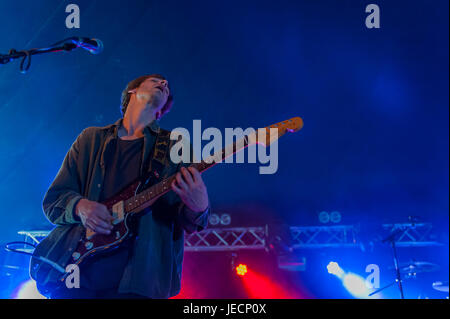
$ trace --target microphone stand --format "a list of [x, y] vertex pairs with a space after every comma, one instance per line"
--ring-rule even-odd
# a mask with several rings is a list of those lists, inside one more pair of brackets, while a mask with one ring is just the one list
[[388, 237], [381, 241], [384, 243], [389, 242], [390, 242], [392, 248], [393, 254], [394, 266], [396, 273], [396, 277], [395, 281], [369, 294], [368, 296], [371, 296], [382, 291], [383, 290], [397, 283], [399, 288], [400, 292], [401, 299], [404, 299], [404, 295], [402, 283], [397, 254], [395, 242], [395, 237], [404, 231], [403, 229], [396, 229], [398, 230], [392, 232]]
[[[5, 64], [10, 62], [16, 59], [22, 58], [20, 66], [20, 73], [26, 73], [31, 65], [31, 56], [34, 55], [54, 52], [67, 51], [71, 51], [78, 47], [80, 47], [72, 40], [75, 38], [69, 38], [58, 42], [47, 48], [24, 50], [19, 51], [12, 49], [6, 54], [0, 54], [0, 64]], [[25, 66], [23, 65], [27, 62]]]

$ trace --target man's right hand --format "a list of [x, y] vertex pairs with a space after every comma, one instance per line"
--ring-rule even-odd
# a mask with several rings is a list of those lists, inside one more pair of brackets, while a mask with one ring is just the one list
[[97, 202], [85, 199], [81, 199], [77, 204], [75, 208], [75, 212], [77, 216], [81, 219], [82, 224], [86, 227], [97, 233], [104, 234], [110, 234], [111, 230], [113, 229], [112, 222], [114, 219], [111, 215], [106, 206]]

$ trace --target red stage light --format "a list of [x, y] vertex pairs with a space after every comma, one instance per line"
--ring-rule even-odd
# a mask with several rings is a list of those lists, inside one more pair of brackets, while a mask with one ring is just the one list
[[266, 276], [255, 272], [250, 269], [247, 270], [246, 265], [240, 265], [236, 268], [236, 272], [240, 266], [245, 267], [246, 273], [245, 277], [241, 274], [242, 282], [250, 299], [297, 299], [301, 298], [299, 294], [289, 289], [284, 288], [278, 283]]
[[239, 264], [236, 268], [236, 272], [239, 276], [243, 276], [247, 273], [248, 269], [247, 271], [247, 265], [243, 264]]

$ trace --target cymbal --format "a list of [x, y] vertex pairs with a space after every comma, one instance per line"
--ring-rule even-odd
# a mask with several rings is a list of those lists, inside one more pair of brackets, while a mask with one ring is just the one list
[[401, 273], [406, 274], [412, 274], [428, 272], [433, 272], [439, 270], [440, 267], [436, 264], [434, 264], [429, 262], [421, 261], [412, 261], [414, 262], [409, 262], [400, 264], [399, 267]]
[[437, 281], [432, 284], [433, 289], [443, 292], [449, 292], [449, 283], [448, 281], [440, 282], [442, 281]]

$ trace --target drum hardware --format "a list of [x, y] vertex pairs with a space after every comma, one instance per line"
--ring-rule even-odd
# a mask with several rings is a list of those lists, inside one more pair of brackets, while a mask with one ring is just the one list
[[[388, 237], [387, 237], [380, 242], [385, 243], [390, 243], [392, 250], [393, 254], [394, 270], [395, 268], [396, 277], [394, 281], [386, 286], [378, 289], [368, 295], [371, 296], [382, 291], [383, 290], [397, 283], [400, 293], [401, 299], [404, 299], [404, 294], [401, 276], [401, 273], [397, 256], [396, 241], [397, 236], [398, 236], [404, 232], [406, 227], [401, 227], [396, 229], [395, 229], [390, 233]], [[415, 227], [415, 223], [417, 220], [417, 218], [413, 216], [409, 216], [408, 218], [412, 225], [406, 226], [409, 228]]]
[[437, 281], [432, 284], [433, 289], [438, 290], [436, 291], [447, 292], [448, 294], [449, 290], [449, 282], [447, 281], [442, 281], [444, 282], [438, 281]]
[[[400, 270], [400, 273], [405, 275], [406, 278], [415, 278], [418, 273], [425, 273], [437, 271], [441, 268], [437, 264], [429, 263], [431, 262], [419, 261], [410, 261], [412, 262], [403, 263], [399, 266]], [[389, 268], [392, 269], [392, 267]]]

